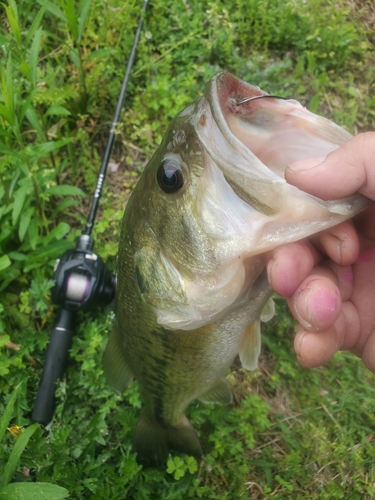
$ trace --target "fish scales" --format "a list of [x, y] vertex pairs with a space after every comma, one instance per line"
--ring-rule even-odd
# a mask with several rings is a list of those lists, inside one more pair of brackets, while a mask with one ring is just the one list
[[143, 407], [135, 432], [133, 448], [139, 462], [146, 465], [165, 464], [171, 449], [200, 458], [203, 452], [198, 436], [185, 416], [185, 408], [196, 398], [204, 402], [231, 403], [232, 396], [225, 374], [238, 353], [245, 369], [255, 369], [260, 350], [260, 318], [269, 319], [272, 315], [271, 293], [264, 269], [263, 253], [281, 244], [299, 240], [351, 217], [367, 206], [368, 200], [360, 195], [343, 200], [322, 201], [286, 183], [283, 172], [291, 161], [314, 156], [324, 156], [349, 140], [350, 134], [332, 122], [309, 112], [296, 101], [277, 99], [227, 73], [222, 73], [211, 78], [203, 95], [176, 117], [142, 175], [128, 202], [122, 224], [119, 248], [116, 299], [116, 324], [107, 346], [104, 361], [107, 381], [122, 393], [134, 377], [138, 380]]

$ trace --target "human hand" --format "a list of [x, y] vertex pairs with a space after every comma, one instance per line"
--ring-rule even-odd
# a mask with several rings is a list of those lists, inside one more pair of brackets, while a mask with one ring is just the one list
[[[375, 373], [375, 203], [351, 220], [306, 240], [279, 247], [266, 255], [268, 278], [272, 288], [279, 294], [286, 297], [291, 311], [299, 323], [294, 345], [297, 356], [301, 364], [310, 367], [320, 366], [328, 361], [337, 350], [350, 350], [362, 358], [364, 364]], [[322, 199], [337, 199], [359, 192], [375, 201], [375, 132], [369, 132], [355, 137], [326, 157], [293, 162], [286, 171], [286, 181]]]

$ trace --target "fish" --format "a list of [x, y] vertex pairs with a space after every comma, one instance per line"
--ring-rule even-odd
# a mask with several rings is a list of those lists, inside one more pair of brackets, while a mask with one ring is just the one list
[[123, 218], [119, 243], [116, 297], [116, 322], [104, 355], [104, 369], [108, 383], [122, 393], [133, 379], [137, 379], [143, 406], [135, 431], [132, 450], [137, 454], [137, 461], [146, 466], [159, 466], [165, 464], [172, 450], [199, 458], [204, 454], [201, 442], [184, 412], [192, 401], [227, 404], [232, 403], [232, 393], [225, 375], [238, 354], [244, 369], [256, 369], [261, 346], [260, 320], [268, 320], [274, 313], [270, 288], [265, 271], [263, 254], [281, 244], [300, 240], [352, 217], [366, 206], [368, 200], [359, 194], [340, 200], [323, 201], [287, 183], [284, 177], [285, 168], [293, 161], [310, 157], [325, 156], [349, 140], [352, 135], [333, 122], [310, 112], [295, 100], [272, 96], [226, 72], [212, 76], [203, 94], [177, 116], [168, 129], [160, 145], [146, 167], [128, 201]]

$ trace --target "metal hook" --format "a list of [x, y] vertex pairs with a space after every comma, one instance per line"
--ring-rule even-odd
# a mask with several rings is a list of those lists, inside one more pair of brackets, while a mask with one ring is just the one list
[[240, 105], [241, 105], [250, 101], [259, 99], [264, 98], [275, 98], [279, 99], [288, 100], [289, 98], [279, 96], [275, 95], [259, 95], [261, 96], [256, 96], [243, 99], [235, 104]]

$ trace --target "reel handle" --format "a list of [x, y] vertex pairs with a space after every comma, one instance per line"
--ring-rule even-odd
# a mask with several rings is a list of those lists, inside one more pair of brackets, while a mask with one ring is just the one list
[[73, 325], [75, 317], [75, 313], [66, 309], [62, 308], [59, 312], [57, 320], [51, 332], [50, 342], [47, 351], [42, 375], [36, 398], [32, 416], [33, 421], [46, 425], [52, 420], [55, 408], [55, 393], [57, 381], [62, 379], [65, 371], [74, 334]]

